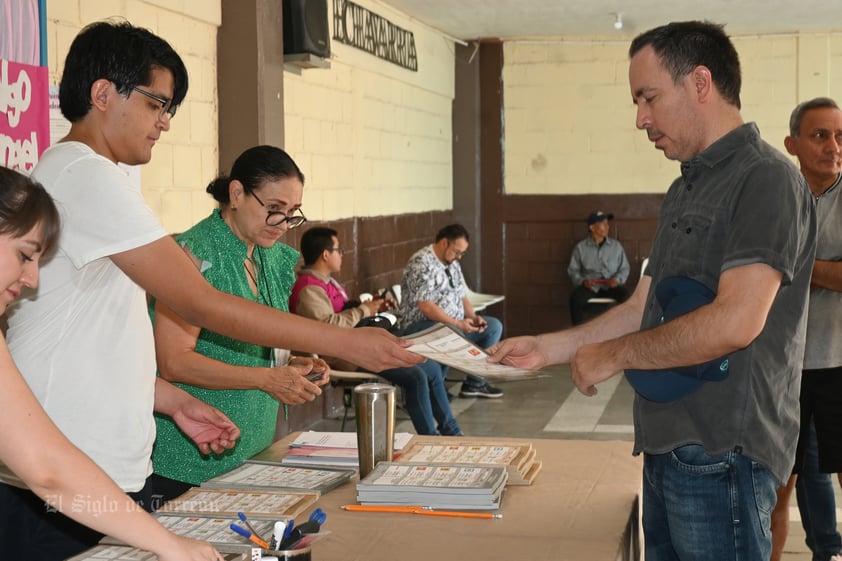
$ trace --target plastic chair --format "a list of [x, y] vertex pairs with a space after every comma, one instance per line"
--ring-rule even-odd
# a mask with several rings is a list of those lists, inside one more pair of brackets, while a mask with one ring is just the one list
[[343, 402], [344, 408], [343, 415], [340, 427], [340, 431], [344, 431], [347, 419], [349, 409], [353, 404], [353, 390], [355, 386], [364, 383], [384, 382], [381, 378], [374, 374], [364, 372], [350, 371], [330, 370], [330, 381], [331, 385], [342, 388], [343, 394]]
[[644, 274], [644, 272], [648, 264], [649, 258], [647, 257], [646, 259], [645, 257], [641, 263], [640, 276], [640, 278], [642, 278]]
[[471, 304], [475, 312], [479, 312], [492, 305], [501, 302], [506, 299], [504, 295], [498, 295], [479, 293], [472, 291], [466, 284], [465, 289], [465, 295]]

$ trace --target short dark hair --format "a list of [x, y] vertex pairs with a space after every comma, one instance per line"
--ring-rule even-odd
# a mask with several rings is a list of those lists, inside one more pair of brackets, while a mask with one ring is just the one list
[[449, 241], [453, 241], [459, 239], [464, 238], [466, 242], [470, 241], [469, 233], [465, 227], [460, 224], [457, 223], [446, 226], [440, 229], [437, 234], [435, 240], [437, 242], [443, 239], [447, 239]]
[[323, 253], [326, 250], [333, 248], [333, 237], [337, 235], [337, 231], [327, 227], [315, 227], [307, 230], [302, 236], [300, 244], [300, 249], [305, 265], [309, 266], [315, 263]]
[[18, 172], [4, 167], [0, 167], [0, 235], [7, 235], [17, 238], [23, 237], [35, 227], [40, 224], [42, 229], [42, 253], [46, 253], [55, 246], [58, 240], [60, 229], [60, 220], [58, 211], [53, 200], [41, 184]]
[[277, 147], [268, 145], [260, 145], [248, 149], [238, 156], [233, 165], [229, 175], [220, 175], [208, 184], [206, 192], [212, 195], [216, 201], [224, 205], [230, 203], [229, 183], [233, 180], [237, 180], [242, 184], [246, 192], [250, 193], [259, 187], [264, 181], [277, 181], [284, 178], [293, 177], [298, 178], [304, 184], [304, 175], [291, 157], [283, 150]]
[[724, 99], [731, 104], [740, 109], [741, 72], [738, 53], [724, 30], [724, 26], [705, 21], [689, 21], [685, 22], [673, 22], [647, 31], [639, 35], [632, 41], [629, 51], [630, 58], [646, 46], [651, 46], [676, 84], [686, 76], [696, 67], [700, 65], [706, 66], [710, 70], [713, 82]]
[[799, 137], [801, 123], [806, 112], [813, 109], [826, 108], [840, 109], [837, 103], [832, 99], [828, 97], [818, 97], [801, 103], [792, 111], [789, 123], [790, 136], [795, 137]]
[[133, 26], [129, 22], [100, 21], [91, 24], [82, 29], [72, 42], [65, 61], [59, 92], [59, 101], [62, 114], [71, 122], [79, 121], [87, 115], [91, 108], [91, 86], [96, 80], [106, 79], [114, 83], [118, 92], [127, 97], [135, 86], [149, 86], [152, 81], [152, 69], [159, 68], [168, 70], [173, 74], [174, 88], [171, 106], [176, 109], [185, 98], [188, 87], [188, 74], [182, 59], [166, 41], [146, 29]]

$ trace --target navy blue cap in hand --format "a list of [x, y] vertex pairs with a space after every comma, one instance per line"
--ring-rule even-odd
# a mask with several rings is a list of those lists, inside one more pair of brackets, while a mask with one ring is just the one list
[[[728, 357], [725, 356], [697, 365], [661, 370], [626, 370], [625, 374], [629, 382], [642, 397], [655, 402], [667, 402], [676, 400], [698, 389], [706, 382], [721, 381], [727, 377], [729, 366]], [[674, 276], [665, 278], [658, 283], [655, 290], [656, 297], [663, 311], [661, 323], [665, 323], [713, 301], [716, 295], [704, 284], [688, 277]]]

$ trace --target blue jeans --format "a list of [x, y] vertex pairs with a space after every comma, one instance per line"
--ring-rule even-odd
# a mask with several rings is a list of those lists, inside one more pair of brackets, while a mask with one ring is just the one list
[[[496, 318], [488, 316], [483, 316], [488, 326], [481, 332], [461, 333], [467, 338], [479, 346], [484, 349], [496, 344], [501, 339], [502, 333], [502, 323]], [[407, 335], [418, 332], [433, 326], [438, 322], [430, 320], [424, 320], [409, 325], [402, 333]], [[483, 377], [466, 373], [465, 383], [470, 386], [479, 387], [484, 386], [487, 382]], [[445, 379], [448, 366], [433, 361], [427, 360], [424, 364], [432, 363], [432, 365], [436, 365], [440, 371], [442, 379]]]
[[643, 519], [646, 561], [689, 561], [716, 560], [753, 561], [769, 559], [771, 551], [771, 512], [775, 506], [778, 481], [765, 467], [734, 451], [714, 456], [707, 455], [700, 445], [687, 445], [665, 454], [644, 456], [643, 487]]
[[842, 537], [837, 529], [836, 509], [833, 477], [829, 474], [819, 472], [817, 441], [815, 427], [811, 420], [807, 442], [804, 452], [803, 463], [797, 477], [796, 486], [797, 503], [806, 537], [806, 544], [813, 553], [812, 561], [826, 561], [832, 556], [842, 551]]
[[[405, 400], [406, 409], [409, 414], [416, 432], [421, 435], [433, 435], [440, 434], [448, 436], [461, 434], [461, 430], [451, 410], [441, 369], [436, 367], [431, 361], [427, 361], [417, 366], [387, 370], [378, 373], [379, 376], [401, 387]], [[435, 427], [438, 422], [438, 433]]]

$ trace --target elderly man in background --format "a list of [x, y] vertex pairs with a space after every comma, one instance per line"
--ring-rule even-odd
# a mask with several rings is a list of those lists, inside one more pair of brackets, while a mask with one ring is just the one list
[[613, 214], [598, 211], [590, 213], [587, 220], [590, 235], [578, 243], [574, 249], [567, 272], [574, 287], [570, 297], [570, 309], [572, 325], [577, 325], [583, 323], [585, 310], [589, 299], [596, 297], [612, 298], [619, 303], [624, 302], [628, 297], [628, 292], [625, 286], [630, 268], [625, 252], [619, 241], [608, 236], [610, 228], [609, 220], [614, 218]]

